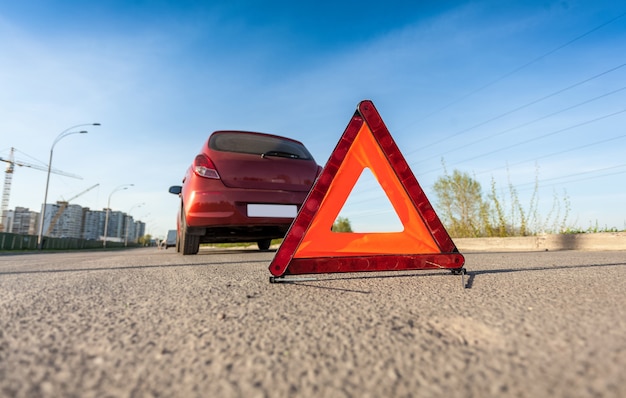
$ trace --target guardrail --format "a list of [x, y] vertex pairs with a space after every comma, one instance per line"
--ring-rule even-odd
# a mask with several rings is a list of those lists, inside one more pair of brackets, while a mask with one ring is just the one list
[[550, 234], [522, 237], [508, 237], [500, 238], [496, 237], [486, 238], [455, 238], [453, 239], [459, 251], [482, 251], [486, 252], [509, 251], [556, 251], [563, 250], [612, 251], [626, 251], [626, 232], [602, 232], [600, 233], [566, 234]]
[[[71, 250], [94, 249], [102, 248], [104, 242], [100, 241], [80, 239], [76, 238], [60, 238], [44, 237], [43, 242], [43, 250]], [[37, 244], [38, 236], [34, 235], [25, 235], [0, 232], [0, 251], [27, 250], [37, 250]], [[107, 248], [124, 247], [126, 243], [107, 241]], [[128, 246], [133, 247], [139, 246], [137, 244], [128, 242]]]

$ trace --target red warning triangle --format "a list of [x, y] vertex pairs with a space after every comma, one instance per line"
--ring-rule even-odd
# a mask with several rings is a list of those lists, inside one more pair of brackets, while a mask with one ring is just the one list
[[[462, 270], [464, 258], [459, 252], [428, 200], [371, 101], [362, 101], [335, 148], [321, 174], [306, 198], [269, 267], [270, 272], [276, 277], [303, 274], [376, 271], [438, 269]], [[402, 232], [348, 233], [331, 232], [331, 228], [361, 174], [365, 168], [369, 168], [387, 195], [404, 228]]]

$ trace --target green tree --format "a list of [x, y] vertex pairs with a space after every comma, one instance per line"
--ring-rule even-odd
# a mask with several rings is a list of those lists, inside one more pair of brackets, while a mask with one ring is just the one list
[[152, 238], [153, 237], [149, 234], [143, 236], [138, 239], [139, 244], [143, 246], [147, 246], [149, 245]]
[[331, 231], [336, 232], [353, 232], [349, 219], [345, 217], [338, 217], [331, 227]]
[[454, 170], [452, 175], [445, 174], [436, 181], [433, 187], [438, 200], [440, 215], [444, 224], [452, 237], [471, 237], [482, 236], [491, 234], [491, 227], [489, 221], [490, 210], [488, 202], [484, 201], [480, 184], [467, 173]]

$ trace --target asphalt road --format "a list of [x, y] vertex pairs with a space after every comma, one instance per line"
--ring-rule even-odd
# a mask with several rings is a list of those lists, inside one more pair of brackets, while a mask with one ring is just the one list
[[180, 256], [173, 251], [150, 248], [121, 251], [0, 255], [0, 396], [14, 397], [510, 397], [626, 397], [626, 252], [602, 252], [466, 253], [468, 272], [465, 290], [460, 277], [441, 271], [323, 275], [314, 281], [270, 285], [268, 266], [274, 254], [247, 250], [202, 251], [196, 256]]

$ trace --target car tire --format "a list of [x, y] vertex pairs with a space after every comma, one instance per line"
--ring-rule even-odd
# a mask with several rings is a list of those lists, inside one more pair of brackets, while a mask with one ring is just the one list
[[200, 238], [198, 235], [192, 235], [187, 232], [186, 217], [181, 211], [181, 237], [180, 248], [183, 255], [193, 255], [197, 254], [199, 250]]
[[263, 239], [265, 240], [261, 240], [257, 241], [258, 249], [261, 251], [265, 251], [269, 250], [271, 243], [271, 239]]

